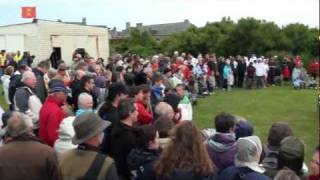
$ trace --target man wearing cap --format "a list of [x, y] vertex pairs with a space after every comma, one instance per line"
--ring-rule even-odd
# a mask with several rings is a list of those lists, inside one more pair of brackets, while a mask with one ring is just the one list
[[49, 94], [40, 111], [40, 124], [39, 137], [52, 147], [57, 138], [58, 140], [58, 131], [60, 124], [64, 117], [64, 113], [61, 107], [62, 106], [63, 106], [66, 101], [67, 95], [69, 93], [67, 88], [64, 85], [63, 81], [55, 79], [49, 82]]
[[33, 72], [29, 71], [25, 71], [22, 75], [22, 77], [21, 81], [23, 82], [23, 86], [17, 89], [17, 90], [14, 96], [14, 109], [27, 115], [32, 119], [35, 132], [37, 133], [37, 132], [39, 128], [39, 112], [42, 105], [41, 101], [40, 100], [35, 93], [35, 89], [37, 81], [35, 76]]
[[21, 113], [17, 112], [13, 112], [10, 117], [8, 121], [7, 128], [7, 133], [6, 144], [2, 147], [0, 147], [0, 179], [4, 180], [7, 179], [16, 179], [49, 180], [56, 180], [61, 179], [59, 171], [58, 172], [56, 153], [53, 149], [46, 145], [39, 139], [36, 137], [32, 131], [33, 124], [31, 119], [27, 116]]
[[73, 125], [75, 131], [75, 135], [72, 140], [72, 144], [78, 145], [78, 148], [68, 151], [61, 156], [61, 160], [59, 164], [59, 168], [61, 171], [64, 179], [104, 179], [117, 180], [118, 177], [113, 159], [108, 156], [102, 154], [98, 152], [98, 146], [102, 143], [103, 135], [103, 130], [112, 124], [107, 121], [102, 120], [98, 115], [92, 112], [86, 112], [75, 118]]

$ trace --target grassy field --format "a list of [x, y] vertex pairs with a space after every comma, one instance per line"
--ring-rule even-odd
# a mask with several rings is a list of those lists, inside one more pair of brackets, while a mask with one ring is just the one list
[[236, 89], [230, 92], [221, 91], [217, 91], [216, 94], [200, 100], [194, 110], [194, 121], [199, 128], [210, 128], [214, 127], [213, 120], [215, 115], [221, 112], [225, 112], [244, 117], [252, 123], [254, 127], [254, 134], [258, 135], [264, 143], [267, 141], [267, 135], [272, 123], [279, 121], [284, 121], [289, 123], [293, 129], [295, 136], [302, 138], [306, 145], [306, 162], [309, 163], [314, 149], [319, 143], [319, 122], [317, 108], [317, 91], [308, 89], [304, 90], [293, 90], [291, 87], [286, 86], [282, 87], [271, 87], [259, 90], [252, 90]]

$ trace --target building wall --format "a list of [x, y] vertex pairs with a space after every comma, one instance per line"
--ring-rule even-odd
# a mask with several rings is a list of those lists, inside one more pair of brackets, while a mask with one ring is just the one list
[[52, 47], [61, 47], [62, 55], [62, 59], [66, 61], [67, 64], [72, 64], [72, 55], [73, 51], [77, 48], [85, 48], [89, 52], [90, 56], [96, 58], [101, 57], [105, 59], [109, 58], [109, 45], [108, 32], [106, 28], [102, 28], [96, 27], [79, 25], [50, 21], [38, 20], [37, 23], [24, 24], [5, 26], [0, 27], [0, 44], [3, 42], [6, 36], [24, 36], [24, 51], [28, 51], [32, 54], [36, 56], [35, 60], [34, 65], [41, 61], [49, 58], [52, 52]]
[[[37, 51], [39, 48], [39, 44], [36, 42], [40, 41], [38, 35], [37, 37], [38, 31], [37, 27], [33, 24], [21, 24], [19, 25], [6, 26], [0, 27], [0, 38], [1, 40], [0, 49], [5, 49], [8, 51], [17, 51], [15, 50], [28, 51], [32, 53], [30, 54], [34, 54], [37, 55]], [[7, 42], [5, 41], [11, 41], [8, 48], [7, 46]], [[15, 42], [11, 42], [13, 41], [17, 41]]]
[[41, 40], [39, 42], [41, 49], [39, 53], [41, 57], [48, 57], [52, 52], [52, 47], [61, 47], [62, 58], [67, 64], [71, 64], [72, 54], [75, 49], [80, 48], [85, 48], [92, 57], [96, 58], [101, 57], [105, 59], [109, 58], [109, 45], [108, 34], [107, 29], [95, 27], [79, 25], [69, 24], [57, 22], [40, 21], [37, 23], [39, 26], [39, 36]]

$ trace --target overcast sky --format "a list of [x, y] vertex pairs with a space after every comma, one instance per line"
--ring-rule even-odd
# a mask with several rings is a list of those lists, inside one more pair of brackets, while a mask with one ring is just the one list
[[126, 22], [131, 22], [131, 25], [141, 22], [145, 25], [166, 23], [173, 22], [180, 22], [186, 19], [197, 26], [203, 26], [207, 22], [220, 21], [223, 16], [230, 16], [232, 20], [237, 20], [243, 17], [253, 17], [257, 19], [264, 19], [268, 21], [273, 21], [280, 26], [298, 22], [313, 27], [319, 27], [319, 0], [0, 0], [1, 13], [0, 18], [0, 25], [13, 24], [17, 23], [30, 22], [32, 19], [21, 19], [21, 6], [37, 6], [37, 18], [53, 20], [61, 19], [63, 21], [81, 21], [82, 17], [87, 17], [87, 24], [100, 25], [105, 25], [111, 28], [115, 26], [119, 29], [123, 29]]

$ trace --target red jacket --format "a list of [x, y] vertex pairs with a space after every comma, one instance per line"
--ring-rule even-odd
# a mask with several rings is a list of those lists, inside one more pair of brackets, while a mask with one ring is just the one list
[[290, 78], [290, 71], [288, 67], [289, 66], [285, 66], [283, 70], [283, 77], [286, 78]]
[[312, 74], [319, 74], [319, 69], [320, 65], [319, 62], [312, 62], [311, 64], [310, 62], [309, 68], [309, 72]]
[[57, 102], [53, 97], [48, 96], [41, 109], [40, 110], [40, 122], [39, 137], [46, 143], [50, 146], [53, 147], [54, 143], [58, 138], [58, 132], [60, 124], [64, 117], [64, 113], [61, 107], [62, 105]]
[[153, 118], [152, 113], [148, 111], [146, 107], [142, 101], [136, 101], [136, 105], [138, 113], [138, 120], [139, 124], [143, 125], [144, 124], [150, 124], [152, 122]]

